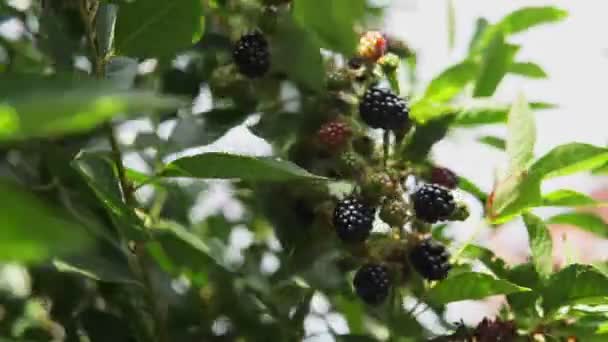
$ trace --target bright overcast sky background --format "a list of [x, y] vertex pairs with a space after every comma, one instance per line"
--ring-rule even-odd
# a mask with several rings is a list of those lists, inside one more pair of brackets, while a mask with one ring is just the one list
[[[541, 65], [550, 77], [545, 80], [532, 80], [509, 75], [498, 90], [497, 99], [511, 102], [520, 91], [531, 101], [545, 101], [559, 105], [558, 109], [540, 112], [537, 117], [538, 137], [536, 152], [540, 155], [558, 144], [575, 141], [604, 145], [608, 142], [606, 131], [606, 92], [608, 80], [608, 36], [604, 34], [608, 29], [605, 15], [608, 11], [608, 1], [528, 0], [516, 0], [504, 1], [454, 0], [456, 16], [456, 48], [451, 52], [448, 47], [447, 0], [393, 0], [393, 9], [387, 13], [386, 23], [388, 32], [395, 34], [409, 42], [418, 53], [420, 78], [426, 83], [447, 66], [461, 60], [466, 54], [469, 41], [474, 31], [476, 18], [484, 17], [493, 23], [512, 11], [525, 6], [557, 6], [570, 12], [569, 18], [559, 23], [541, 26], [513, 37], [511, 41], [523, 45], [517, 56], [517, 61], [533, 61]], [[486, 190], [491, 187], [494, 177], [494, 169], [505, 159], [500, 153], [473, 142], [474, 138], [487, 134], [504, 134], [504, 128], [487, 128], [479, 132], [458, 132], [450, 139], [440, 144], [435, 152], [437, 159], [479, 182]], [[567, 186], [588, 192], [604, 181], [586, 176], [574, 176], [548, 183], [548, 189]]]

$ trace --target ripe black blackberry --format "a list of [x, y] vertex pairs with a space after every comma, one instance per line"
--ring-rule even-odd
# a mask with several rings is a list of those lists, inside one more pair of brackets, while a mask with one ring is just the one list
[[411, 264], [416, 271], [424, 278], [430, 280], [441, 280], [446, 278], [451, 268], [449, 261], [450, 256], [449, 253], [443, 245], [430, 239], [425, 239], [417, 245], [410, 251], [409, 258]]
[[453, 197], [449, 190], [437, 185], [431, 184], [426, 184], [421, 187], [412, 195], [412, 199], [417, 218], [428, 223], [432, 223], [449, 219], [456, 209], [456, 205]]
[[366, 264], [359, 269], [355, 275], [353, 282], [354, 287], [357, 294], [365, 303], [372, 305], [377, 305], [383, 302], [388, 296], [390, 288], [390, 278], [388, 269], [384, 266], [376, 264]]
[[365, 241], [371, 232], [375, 213], [376, 210], [360, 199], [352, 196], [344, 199], [338, 202], [334, 210], [333, 223], [336, 229], [336, 233], [341, 240], [351, 243], [357, 243]]
[[360, 103], [359, 109], [361, 118], [366, 124], [373, 128], [381, 128], [387, 130], [402, 130], [406, 128], [410, 125], [409, 111], [409, 107], [406, 101], [400, 98], [391, 91], [387, 89], [382, 89], [375, 87], [368, 89]]
[[239, 70], [242, 74], [250, 78], [255, 78], [263, 76], [270, 69], [270, 55], [268, 42], [261, 32], [255, 32], [243, 35], [236, 43], [233, 49], [233, 59]]

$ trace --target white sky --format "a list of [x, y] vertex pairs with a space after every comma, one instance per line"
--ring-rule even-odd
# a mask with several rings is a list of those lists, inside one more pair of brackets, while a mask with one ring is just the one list
[[[578, 1], [558, 0], [512, 0], [508, 1], [488, 0], [454, 0], [456, 12], [456, 49], [451, 53], [448, 48], [447, 0], [395, 0], [394, 5], [395, 9], [389, 12], [386, 20], [388, 31], [405, 39], [418, 51], [420, 77], [425, 83], [450, 64], [458, 61], [465, 56], [468, 44], [474, 30], [476, 17], [484, 17], [494, 23], [511, 11], [526, 6], [540, 6], [553, 5], [567, 10], [571, 13], [567, 19], [557, 24], [541, 26], [512, 38], [512, 42], [523, 45], [516, 59], [522, 61], [533, 61], [541, 65], [549, 75], [548, 80], [531, 80], [513, 76], [501, 84], [497, 96], [501, 100], [512, 101], [518, 92], [524, 92], [528, 99], [557, 103], [560, 109], [541, 112], [537, 117], [538, 133], [537, 153], [542, 154], [558, 144], [574, 141], [603, 145], [608, 142], [606, 131], [606, 92], [608, 80], [608, 36], [604, 34], [608, 29], [605, 15], [608, 11], [608, 2], [599, 0]], [[502, 162], [502, 156], [491, 149], [482, 147], [470, 142], [476, 137], [491, 133], [505, 133], [503, 128], [494, 128], [481, 132], [458, 132], [449, 140], [439, 145], [436, 151], [437, 159], [465, 175], [477, 180], [487, 190], [492, 184], [494, 168]], [[575, 176], [549, 183], [548, 188], [568, 186], [588, 191], [599, 181], [585, 176]]]

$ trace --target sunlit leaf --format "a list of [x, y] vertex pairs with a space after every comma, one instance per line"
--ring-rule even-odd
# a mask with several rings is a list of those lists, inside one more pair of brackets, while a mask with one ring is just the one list
[[498, 279], [491, 275], [483, 273], [469, 272], [465, 272], [446, 279], [438, 283], [436, 286], [429, 290], [426, 296], [432, 303], [439, 304], [444, 304], [457, 301], [482, 299], [491, 296], [501, 294], [507, 294], [526, 291], [530, 291], [530, 289], [516, 285], [506, 280]]

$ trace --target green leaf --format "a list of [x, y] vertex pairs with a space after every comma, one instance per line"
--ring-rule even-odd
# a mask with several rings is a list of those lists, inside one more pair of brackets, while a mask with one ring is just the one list
[[483, 37], [487, 29], [488, 29], [489, 23], [486, 18], [478, 18], [476, 21], [475, 27], [475, 31], [473, 35], [469, 44], [469, 52], [472, 52], [477, 45], [479, 44], [479, 40]]
[[103, 82], [83, 81], [55, 78], [46, 78], [24, 77], [19, 79], [11, 79], [5, 78], [0, 80], [0, 90], [5, 96], [0, 104], [0, 140], [17, 139], [23, 139], [35, 137], [50, 137], [89, 130], [118, 115], [131, 114], [141, 114], [141, 111], [179, 108], [183, 102], [174, 98], [163, 96], [148, 92], [134, 91], [126, 91], [122, 89], [117, 89], [109, 83]]
[[140, 241], [148, 239], [148, 236], [135, 212], [124, 204], [122, 192], [120, 187], [117, 173], [114, 162], [110, 155], [105, 153], [87, 153], [81, 155], [72, 162], [72, 166], [77, 170], [93, 191], [101, 203], [116, 221], [122, 232], [128, 239]]
[[478, 139], [479, 142], [484, 144], [495, 148], [501, 150], [505, 150], [506, 148], [506, 141], [503, 139], [498, 137], [492, 136], [484, 136]]
[[425, 92], [423, 100], [429, 102], [445, 102], [450, 100], [463, 91], [466, 85], [475, 80], [479, 67], [477, 64], [469, 60], [464, 61], [452, 66], [445, 70], [431, 81]]
[[477, 259], [481, 261], [487, 267], [488, 267], [493, 274], [500, 278], [506, 278], [509, 270], [504, 260], [495, 255], [492, 251], [486, 248], [480, 246], [469, 244], [465, 248], [462, 252], [461, 256], [466, 257], [470, 259]]
[[482, 203], [486, 201], [488, 197], [488, 194], [486, 193], [471, 181], [463, 177], [459, 176], [458, 179], [458, 187], [463, 190], [473, 195], [479, 199]]
[[0, 225], [0, 261], [15, 261], [27, 263], [40, 262], [50, 258], [69, 254], [86, 249], [92, 244], [93, 240], [86, 228], [74, 220], [66, 213], [17, 185], [3, 181], [0, 181], [0, 214], [2, 218]]
[[[474, 106], [458, 110], [453, 124], [459, 126], [466, 126], [464, 127], [480, 125], [503, 123], [507, 121], [510, 108], [510, 106], [500, 105], [495, 105], [493, 106]], [[530, 107], [535, 110], [554, 109], [555, 105], [547, 103], [537, 102], [530, 103]]]
[[309, 31], [314, 33], [322, 44], [322, 47], [349, 55], [354, 54], [358, 40], [358, 36], [354, 29], [356, 24], [362, 19], [365, 13], [365, 0], [336, 0], [332, 1], [318, 0], [308, 0], [306, 1], [299, 1], [294, 3], [293, 16], [300, 25]]
[[530, 213], [524, 213], [523, 216], [524, 222], [528, 231], [530, 248], [532, 256], [532, 260], [537, 272], [541, 275], [547, 276], [552, 272], [553, 266], [552, 247], [553, 249], [552, 239], [549, 231], [542, 219]]
[[120, 283], [125, 284], [140, 285], [131, 272], [125, 259], [120, 262], [114, 262], [102, 256], [88, 256], [86, 257], [72, 258], [68, 261], [66, 260], [54, 259], [53, 264], [58, 271], [79, 275], [96, 281], [112, 283]]
[[608, 296], [608, 278], [599, 270], [589, 265], [582, 265], [576, 264], [571, 265], [556, 273], [550, 278], [543, 290], [543, 305], [547, 312], [551, 313], [563, 306], [572, 304], [578, 301]]
[[514, 11], [503, 18], [500, 22], [485, 29], [480, 38], [476, 40], [474, 45], [471, 49], [472, 54], [478, 53], [484, 50], [491, 42], [497, 34], [501, 34], [507, 37], [513, 34], [519, 33], [538, 25], [556, 22], [564, 19], [567, 15], [566, 11], [553, 7], [528, 7]]
[[420, 99], [422, 100], [417, 101], [411, 105], [410, 117], [420, 124], [425, 124], [430, 121], [442, 119], [449, 116], [455, 112], [455, 107], [451, 105], [438, 102], [431, 101], [424, 99]]
[[203, 22], [203, 12], [201, 0], [191, 0], [170, 1], [162, 0], [146, 0], [120, 4], [115, 31], [115, 47], [120, 54], [136, 57], [157, 57], [164, 58], [171, 57], [176, 53], [191, 46], [193, 42], [199, 39], [202, 34]]
[[567, 11], [554, 7], [549, 6], [545, 7], [530, 7], [519, 9], [511, 13], [501, 20], [497, 25], [506, 35], [515, 34], [529, 29], [537, 25], [552, 23], [560, 21], [566, 18], [568, 14]]
[[544, 156], [534, 163], [530, 169], [530, 173], [536, 177], [551, 178], [567, 175], [578, 172], [591, 170], [605, 163], [608, 159], [608, 149], [587, 144], [579, 143], [571, 143], [556, 147]]
[[601, 217], [591, 213], [579, 212], [573, 212], [567, 213], [559, 214], [548, 219], [547, 222], [551, 224], [560, 224], [571, 225], [576, 226], [584, 230], [599, 235], [597, 236], [608, 237], [608, 226]]
[[535, 78], [540, 79], [545, 78], [548, 76], [543, 69], [538, 65], [534, 63], [530, 62], [517, 62], [512, 64], [509, 70], [509, 73], [515, 74], [531, 78]]
[[510, 68], [519, 47], [506, 43], [504, 33], [498, 32], [490, 43], [482, 58], [482, 64], [477, 79], [473, 95], [475, 97], [488, 97], [493, 95], [496, 89]]
[[510, 172], [517, 172], [526, 168], [529, 162], [533, 159], [534, 153], [534, 148], [536, 140], [536, 128], [533, 114], [525, 98], [520, 94], [510, 110], [507, 126], [507, 131], [506, 151], [509, 157], [509, 168]]
[[273, 67], [280, 71], [284, 72], [293, 80], [313, 90], [320, 90], [324, 87], [325, 79], [325, 72], [320, 51], [320, 42], [297, 23], [288, 18], [284, 18], [279, 24], [275, 38], [273, 49]]
[[538, 317], [539, 315], [536, 309], [536, 304], [540, 298], [539, 290], [542, 288], [542, 280], [532, 263], [528, 262], [529, 263], [520, 264], [509, 269], [506, 279], [513, 283], [533, 289], [533, 291], [515, 293], [507, 295], [507, 298], [509, 305], [514, 312], [522, 317]]
[[601, 203], [590, 197], [585, 194], [580, 193], [572, 190], [565, 189], [561, 189], [550, 193], [543, 196], [543, 206], [565, 206], [569, 207], [584, 206], [592, 206], [597, 205]]
[[288, 161], [281, 160], [275, 157], [255, 157], [222, 153], [205, 153], [203, 154], [181, 158], [170, 163], [162, 173], [162, 176], [169, 177], [187, 177], [213, 179], [240, 179], [246, 181], [279, 181], [302, 180], [323, 180], [326, 178], [316, 176]]
[[416, 161], [420, 161], [427, 157], [435, 143], [436, 143], [445, 137], [448, 131], [450, 123], [452, 119], [451, 115], [433, 120], [417, 126], [414, 132], [409, 139], [410, 139], [404, 148], [403, 154], [406, 156], [407, 160]]
[[472, 272], [465, 272], [446, 279], [440, 282], [433, 288], [429, 290], [426, 297], [433, 303], [439, 305], [457, 301], [482, 299], [491, 296], [501, 294], [508, 294], [526, 291], [530, 291], [530, 289], [516, 285], [508, 281], [496, 278], [489, 274]]
[[[155, 240], [159, 244], [151, 244], [150, 248], [153, 254], [159, 255], [159, 252], [179, 268], [189, 268], [190, 271], [202, 271], [208, 268], [210, 264], [217, 266], [224, 271], [231, 271], [231, 269], [224, 261], [222, 255], [199, 237], [182, 226], [177, 223], [169, 221], [162, 221], [159, 225], [155, 227]], [[178, 269], [179, 272], [183, 271], [183, 269]]]

